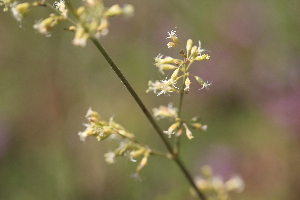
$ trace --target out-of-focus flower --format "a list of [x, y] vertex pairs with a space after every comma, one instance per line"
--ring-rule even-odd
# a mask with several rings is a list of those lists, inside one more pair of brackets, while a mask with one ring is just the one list
[[23, 18], [27, 16], [31, 11], [30, 6], [32, 6], [28, 3], [27, 2], [25, 3], [17, 4], [19, 3], [15, 1], [15, 2], [10, 4], [11, 10], [13, 15], [18, 22], [21, 22]]
[[156, 117], [158, 119], [168, 117], [176, 119], [178, 116], [177, 111], [178, 113], [178, 109], [174, 107], [172, 103], [169, 103], [167, 107], [165, 106], [161, 106], [158, 108], [153, 108], [153, 113], [154, 117]]
[[[203, 166], [201, 171], [202, 171], [203, 178], [201, 177], [197, 177], [195, 181], [196, 185], [205, 195], [208, 199], [217, 200], [229, 200], [229, 192], [235, 191], [236, 192], [241, 192], [244, 188], [244, 183], [240, 176], [236, 176], [232, 177], [232, 178], [225, 182], [223, 180], [220, 176], [215, 176], [212, 171], [211, 167], [206, 165], [207, 166]], [[194, 191], [192, 190], [191, 190], [193, 195]]]

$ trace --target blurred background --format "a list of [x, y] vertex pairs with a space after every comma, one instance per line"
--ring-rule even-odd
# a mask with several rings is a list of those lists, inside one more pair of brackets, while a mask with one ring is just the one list
[[[175, 57], [179, 55], [176, 50], [167, 48], [167, 32], [175, 28], [179, 38], [184, 45], [189, 38], [195, 41], [201, 40], [203, 48], [210, 50], [211, 60], [194, 63], [191, 72], [214, 84], [208, 90], [197, 90], [200, 86], [193, 82], [191, 92], [184, 97], [183, 114], [185, 118], [200, 116], [203, 124], [208, 124], [208, 132], [194, 132], [195, 139], [189, 141], [183, 136], [181, 156], [187, 167], [195, 177], [201, 175], [200, 167], [209, 163], [215, 172], [226, 180], [235, 175], [240, 175], [245, 182], [246, 187], [242, 193], [232, 195], [232, 199], [296, 200], [300, 199], [300, 72], [299, 64], [300, 38], [300, 1], [265, 0], [242, 1], [164, 0], [140, 1], [136, 0], [118, 1], [106, 0], [105, 5], [129, 3], [134, 5], [136, 15], [132, 18], [116, 17], [110, 20], [111, 25], [109, 35], [101, 38], [101, 42], [123, 72], [149, 109], [173, 102], [176, 107], [178, 103], [178, 95], [158, 96], [146, 92], [148, 80], [164, 79], [153, 64], [154, 59], [159, 53]], [[37, 33], [32, 28], [35, 21], [47, 17], [50, 11], [45, 8], [40, 8], [31, 13], [24, 21], [22, 29], [9, 12], [0, 12], [0, 195], [0, 199], [12, 200], [55, 199], [101, 199], [112, 200], [116, 199], [179, 200], [191, 199], [189, 192], [189, 185], [175, 164], [162, 158], [150, 157], [148, 164], [143, 170], [141, 183], [130, 177], [135, 172], [136, 164], [125, 158], [119, 158], [114, 165], [105, 164], [104, 155], [107, 151], [115, 149], [119, 145], [114, 141], [97, 142], [95, 138], [87, 138], [86, 142], [81, 142], [77, 134], [86, 128], [81, 124], [86, 122], [84, 117], [89, 107], [99, 112], [104, 119], [114, 116], [116, 121], [135, 134], [139, 141], [159, 150], [166, 151], [165, 147], [122, 84], [90, 41], [85, 48], [75, 47], [71, 44], [74, 34], [62, 30], [70, 25], [66, 22], [55, 28], [50, 39]], [[160, 122], [164, 129], [168, 128], [169, 121]]]

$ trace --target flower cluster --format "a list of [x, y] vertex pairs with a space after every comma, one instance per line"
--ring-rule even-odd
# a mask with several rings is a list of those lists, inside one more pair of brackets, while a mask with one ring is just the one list
[[130, 5], [125, 5], [123, 8], [118, 5], [114, 5], [109, 8], [105, 8], [103, 4], [102, 0], [85, 0], [83, 6], [79, 7], [76, 11], [76, 15], [78, 19], [78, 22], [74, 28], [74, 26], [70, 27], [70, 30], [75, 30], [75, 37], [73, 40], [73, 44], [77, 46], [85, 46], [88, 38], [92, 37], [101, 38], [99, 37], [108, 34], [108, 29], [109, 25], [108, 18], [113, 16], [122, 15], [129, 16], [133, 15], [134, 8]]
[[118, 4], [112, 6], [109, 8], [105, 8], [102, 0], [83, 0], [83, 6], [80, 7], [72, 12], [76, 21], [73, 21], [69, 16], [69, 9], [67, 8], [70, 4], [63, 1], [65, 0], [55, 1], [53, 6], [44, 0], [39, 1], [31, 3], [26, 2], [21, 4], [14, 0], [0, 0], [0, 6], [4, 4], [4, 11], [8, 11], [11, 7], [11, 11], [16, 20], [21, 23], [24, 17], [25, 17], [31, 12], [33, 8], [40, 6], [48, 6], [53, 8], [57, 13], [52, 13], [45, 19], [41, 19], [36, 22], [33, 27], [37, 32], [46, 36], [47, 37], [51, 36], [51, 30], [57, 25], [61, 22], [66, 20], [70, 21], [73, 25], [68, 28], [67, 30], [75, 32], [75, 36], [73, 40], [73, 45], [82, 47], [86, 46], [87, 40], [92, 37], [100, 38], [100, 36], [107, 34], [109, 25], [108, 18], [114, 16], [119, 15], [132, 16], [134, 10], [133, 6], [129, 5], [125, 5], [121, 8]]
[[163, 132], [166, 133], [170, 138], [174, 133], [178, 138], [185, 130], [186, 135], [190, 140], [194, 138], [194, 137], [187, 124], [188, 124], [193, 128], [197, 130], [199, 130], [206, 131], [207, 127], [207, 125], [203, 125], [199, 123], [200, 119], [196, 117], [195, 117], [190, 120], [186, 122], [185, 122], [179, 118], [178, 117], [178, 108], [173, 107], [172, 103], [169, 103], [167, 107], [165, 106], [161, 106], [158, 108], [153, 108], [153, 116], [157, 119], [169, 118], [175, 121], [168, 129], [168, 130]]
[[[179, 88], [176, 85], [181, 77], [184, 81], [185, 86], [184, 91], [187, 92], [190, 90], [191, 81], [190, 81], [189, 77], [192, 76], [195, 78], [198, 83], [202, 85], [201, 89], [206, 88], [207, 90], [211, 83], [206, 82], [201, 78], [190, 73], [188, 71], [192, 63], [196, 61], [208, 60], [211, 57], [207, 54], [203, 54], [206, 50], [201, 48], [201, 44], [200, 40], [198, 46], [193, 46], [193, 40], [189, 39], [186, 44], [186, 51], [182, 48], [179, 53], [181, 54], [182, 59], [176, 59], [169, 56], [164, 57], [164, 55], [160, 54], [155, 58], [155, 65], [158, 69], [160, 73], [165, 74], [164, 70], [165, 71], [170, 70], [174, 70], [170, 78], [165, 78], [167, 79], [159, 81], [157, 80], [154, 82], [149, 80], [147, 92], [153, 91], [155, 94], [158, 93], [157, 96], [164, 94], [168, 95], [172, 92], [180, 92]], [[169, 37], [166, 38], [173, 40], [167, 44], [168, 48], [172, 48], [177, 47], [177, 48], [182, 44], [176, 34], [176, 31], [172, 30], [171, 32], [168, 32]]]
[[126, 130], [119, 124], [114, 121], [113, 118], [110, 118], [109, 122], [104, 121], [97, 112], [94, 111], [90, 108], [85, 116], [90, 123], [83, 125], [86, 127], [85, 131], [78, 133], [81, 141], [85, 141], [87, 136], [94, 136], [100, 141], [104, 140], [108, 138], [114, 139], [119, 141], [120, 143], [119, 147], [114, 150], [109, 152], [104, 155], [107, 163], [111, 164], [115, 162], [115, 157], [125, 156], [129, 157], [131, 161], [136, 162], [135, 158], [142, 157], [141, 161], [136, 170], [136, 172], [138, 175], [146, 164], [147, 164], [148, 158], [152, 152], [152, 150], [146, 146], [143, 145], [136, 141], [134, 135]]
[[98, 113], [94, 111], [90, 108], [85, 116], [89, 122], [88, 124], [84, 124], [85, 127], [86, 125], [86, 130], [77, 134], [80, 136], [80, 141], [85, 141], [86, 137], [90, 136], [94, 136], [97, 137], [98, 141], [104, 140], [110, 136], [115, 137], [119, 136], [130, 139], [134, 139], [134, 135], [131, 133], [125, 130], [121, 125], [116, 123], [113, 119], [114, 118], [110, 118], [109, 122], [102, 120]]
[[[201, 179], [200, 177], [195, 180], [196, 186], [202, 191], [203, 191], [210, 200], [229, 200], [229, 192], [241, 192], [244, 188], [245, 186], [243, 181], [241, 177], [239, 176], [234, 176], [230, 179], [224, 182], [221, 177], [217, 176], [214, 176], [211, 167], [207, 166], [203, 166], [201, 170], [202, 172], [203, 177]], [[194, 196], [195, 194], [195, 190], [194, 192], [192, 188], [191, 191]]]

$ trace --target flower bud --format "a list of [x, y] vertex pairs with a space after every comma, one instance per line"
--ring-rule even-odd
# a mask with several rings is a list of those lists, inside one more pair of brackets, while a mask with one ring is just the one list
[[194, 59], [198, 61], [205, 60], [209, 60], [210, 56], [208, 54], [204, 54], [200, 56], [198, 56]]
[[185, 123], [183, 123], [183, 127], [184, 126], [186, 130], [186, 134], [189, 140], [193, 139], [195, 137], [191, 134], [193, 133], [190, 131]]
[[85, 12], [86, 8], [83, 6], [82, 6], [78, 8], [76, 12], [77, 15], [80, 16], [84, 13], [82, 12]]
[[165, 133], [170, 136], [169, 137], [170, 139], [171, 135], [175, 133], [175, 132], [179, 127], [179, 123], [175, 122], [177, 123], [172, 124], [168, 129], [169, 130], [163, 132]]
[[200, 123], [192, 123], [191, 126], [197, 130], [201, 130], [206, 131], [207, 129], [207, 125], [203, 125]]
[[133, 151], [130, 152], [130, 157], [134, 158], [140, 156], [144, 154], [146, 150], [145, 148], [140, 148], [140, 149]]
[[87, 112], [85, 117], [87, 118], [92, 117], [94, 117], [98, 119], [101, 119], [100, 114], [99, 116], [98, 112], [92, 110], [91, 107], [90, 107]]
[[176, 47], [176, 44], [173, 42], [168, 42], [167, 45], [168, 48]]
[[133, 15], [134, 11], [134, 7], [132, 5], [128, 4], [127, 4], [121, 9], [123, 10], [123, 14], [128, 17], [134, 16]]
[[179, 68], [171, 64], [162, 64], [158, 66], [160, 70], [172, 70], [177, 68]]
[[197, 76], [194, 76], [198, 83], [200, 83], [202, 85], [204, 82], [205, 81], [201, 78]]
[[189, 55], [193, 58], [196, 58], [197, 56], [197, 51], [198, 47], [197, 46], [193, 46], [191, 49], [191, 54]]
[[186, 46], [187, 53], [188, 55], [192, 47], [193, 42], [190, 38], [189, 40], [188, 38]]
[[178, 78], [179, 68], [177, 68], [173, 73], [171, 77], [172, 80], [176, 80], [177, 76]]
[[145, 167], [148, 161], [149, 154], [148, 156], [144, 156], [141, 161], [139, 165], [136, 170], [137, 173], [140, 173], [143, 168], [144, 167]]
[[230, 180], [229, 180], [225, 182], [225, 186], [227, 190], [228, 191], [232, 191], [241, 192], [244, 188], [245, 187], [244, 182], [241, 177], [237, 176], [232, 177]]
[[76, 31], [77, 27], [76, 29], [76, 26], [71, 26], [67, 29], [70, 31]]
[[112, 6], [105, 12], [105, 16], [110, 16], [121, 15], [123, 12], [122, 8], [117, 4], [116, 4]]
[[190, 86], [191, 82], [189, 78], [187, 77], [185, 81], [185, 86], [184, 91], [186, 91], [186, 92], [190, 90]]

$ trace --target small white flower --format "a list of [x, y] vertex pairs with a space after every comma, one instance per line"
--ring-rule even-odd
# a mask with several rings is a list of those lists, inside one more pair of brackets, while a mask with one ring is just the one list
[[163, 131], [164, 133], [168, 135], [169, 138], [171, 138], [171, 135], [176, 133], [175, 132], [174, 130], [173, 132], [167, 131]]
[[64, 0], [60, 0], [60, 2], [56, 1], [54, 3], [55, 8], [58, 9], [62, 6], [65, 6], [65, 1]]
[[201, 49], [201, 42], [199, 39], [199, 45], [197, 49], [197, 53], [200, 57], [201, 56], [203, 52], [207, 51], [209, 51], [205, 49]]
[[132, 5], [126, 4], [125, 6], [124, 4], [123, 10], [123, 14], [128, 17], [134, 16], [133, 15], [134, 11], [134, 7]]
[[84, 132], [79, 132], [78, 134], [80, 138], [81, 139], [79, 140], [84, 142], [87, 136], [87, 134], [84, 130]]
[[132, 162], [135, 162], [138, 161], [133, 158], [133, 155], [135, 151], [133, 149], [132, 151], [128, 153], [128, 156]]
[[85, 118], [91, 117], [93, 113], [93, 110], [91, 108], [90, 106], [85, 116]]
[[169, 95], [170, 92], [173, 92], [176, 82], [177, 81], [173, 81], [170, 79], [168, 80], [162, 80], [161, 83], [160, 88], [161, 92], [159, 92], [157, 96], [161, 95], [162, 94]]
[[160, 63], [161, 63], [161, 61], [164, 55], [163, 54], [159, 54], [154, 58], [155, 60], [155, 62]]
[[68, 9], [66, 8], [65, 1], [63, 0], [58, 1], [60, 2], [55, 1], [53, 6], [60, 12], [61, 12], [62, 16], [63, 15], [66, 19], [68, 14]]
[[175, 79], [171, 78], [167, 80], [155, 81], [156, 82], [149, 81], [148, 86], [149, 86], [146, 92], [152, 91], [156, 94], [157, 89], [158, 90], [161, 90], [157, 95], [158, 96], [162, 94], [169, 95], [169, 93], [177, 90], [178, 88], [174, 85], [178, 82]]
[[19, 22], [20, 22], [20, 27], [22, 27], [21, 23], [23, 18], [27, 16], [30, 12], [31, 11], [30, 8], [31, 4], [27, 2], [25, 3], [20, 3], [20, 4], [16, 1], [10, 4], [11, 10], [12, 13], [15, 19]]
[[51, 35], [48, 28], [45, 26], [44, 25], [43, 21], [45, 20], [41, 19], [39, 21], [35, 21], [37, 22], [33, 25], [33, 28], [37, 30], [39, 33], [43, 34], [47, 37], [50, 37]]
[[164, 106], [160, 106], [159, 108], [155, 108], [153, 109], [153, 113], [154, 117], [158, 118], [158, 119], [167, 117], [176, 118], [178, 117], [178, 113], [177, 115], [178, 109], [172, 106], [174, 105], [171, 102], [170, 104], [169, 102], [168, 107]]
[[185, 86], [184, 91], [188, 92], [190, 90], [190, 86], [191, 82], [189, 78], [187, 77], [185, 81]]
[[208, 80], [207, 82], [203, 82], [202, 84], [202, 88], [198, 89], [201, 90], [205, 88], [207, 91], [209, 88], [209, 87], [212, 83], [213, 82], [209, 83], [208, 84]]
[[17, 7], [18, 3], [16, 0], [15, 2], [14, 2], [10, 4], [11, 10], [12, 13], [15, 19], [19, 22], [21, 22], [23, 17], [21, 13], [18, 11], [16, 7]]
[[72, 42], [73, 42], [74, 45], [77, 46], [85, 47], [88, 39], [89, 38], [89, 34], [84, 31], [86, 30], [82, 27], [78, 27], [76, 31], [75, 36]]
[[112, 152], [109, 152], [104, 155], [105, 157], [105, 161], [110, 164], [116, 163], [115, 162], [115, 160], [116, 154]]
[[172, 42], [168, 42], [170, 43], [167, 43], [167, 47], [169, 48], [176, 47], [176, 44]]
[[228, 191], [235, 191], [239, 193], [240, 192], [244, 189], [245, 185], [244, 182], [240, 176], [235, 176], [233, 177], [229, 180], [225, 182], [225, 186]]
[[172, 30], [170, 31], [172, 32], [168, 32], [169, 37], [165, 38], [168, 39], [170, 39], [174, 42], [170, 42], [166, 45], [168, 45], [168, 48], [174, 47], [181, 44], [180, 43], [180, 42], [176, 34], [176, 31]]
[[170, 31], [172, 32], [168, 32], [169, 37], [165, 38], [168, 39], [169, 38], [173, 40], [176, 36], [177, 39], [176, 31], [172, 30]]
[[203, 125], [201, 129], [204, 131], [207, 131], [208, 126], [207, 125]]
[[171, 137], [171, 135], [174, 134], [175, 134], [175, 133], [178, 129], [179, 128], [179, 124], [177, 123], [172, 124], [170, 127], [169, 127], [167, 131], [162, 131], [169, 136], [170, 139]]
[[194, 138], [194, 136], [193, 136], [191, 131], [190, 131], [185, 123], [183, 123], [183, 127], [184, 126], [186, 130], [186, 134], [188, 138], [189, 140], [190, 138], [190, 140]]

